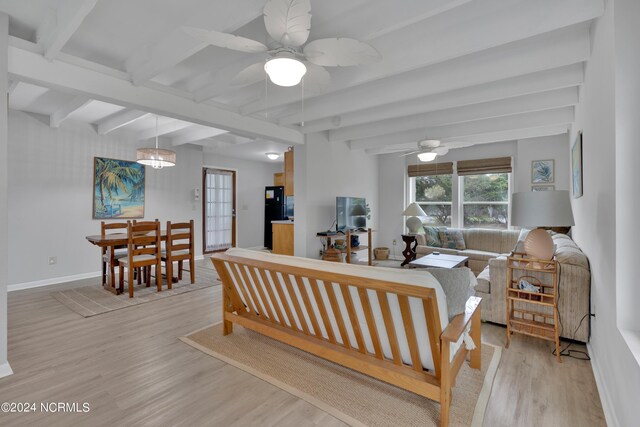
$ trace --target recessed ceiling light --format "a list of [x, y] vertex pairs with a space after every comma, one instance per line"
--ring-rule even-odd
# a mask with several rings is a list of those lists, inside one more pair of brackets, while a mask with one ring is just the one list
[[272, 152], [268, 152], [270, 153], [266, 153], [266, 156], [271, 160], [277, 160], [280, 156], [280, 154]]

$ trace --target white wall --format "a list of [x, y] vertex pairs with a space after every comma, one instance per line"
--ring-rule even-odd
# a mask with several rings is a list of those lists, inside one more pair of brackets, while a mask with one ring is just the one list
[[273, 173], [283, 172], [283, 161], [273, 162], [275, 163], [259, 162], [221, 156], [204, 149], [204, 166], [236, 171], [236, 246], [245, 248], [258, 246], [262, 247], [264, 243], [264, 190], [266, 186], [273, 186]]
[[640, 238], [640, 231], [637, 225], [637, 216], [640, 209], [640, 195], [637, 163], [640, 158], [640, 145], [637, 140], [640, 133], [640, 121], [638, 117], [640, 110], [640, 59], [637, 43], [640, 38], [640, 28], [637, 23], [640, 16], [640, 3], [636, 0], [617, 0], [615, 4], [615, 41], [616, 63], [615, 77], [616, 93], [615, 105], [616, 159], [616, 247], [617, 299], [618, 309], [617, 314], [618, 324], [638, 363], [640, 363], [640, 316], [638, 316], [637, 303], [640, 299], [640, 287], [637, 282], [636, 256], [637, 244]]
[[[627, 143], [637, 144], [637, 132], [632, 140], [618, 141], [616, 133], [616, 93], [615, 70], [620, 52], [614, 52], [614, 2], [610, 0], [602, 17], [595, 21], [591, 28], [592, 56], [585, 69], [585, 80], [581, 93], [581, 101], [576, 111], [576, 122], [570, 140], [573, 145], [577, 131], [583, 131], [583, 158], [584, 196], [572, 201], [576, 225], [573, 229], [573, 237], [590, 260], [592, 277], [592, 308], [596, 317], [592, 319], [590, 349], [592, 364], [608, 423], [612, 426], [626, 426], [637, 425], [640, 414], [640, 407], [637, 403], [640, 395], [640, 367], [627, 346], [617, 326], [617, 282], [626, 277], [616, 270], [616, 258], [625, 254], [619, 252], [616, 243], [616, 232], [631, 234], [620, 242], [632, 243], [627, 249], [635, 253], [637, 248], [637, 220], [627, 223], [616, 224], [616, 210], [629, 208], [629, 202], [624, 199], [638, 198], [637, 181], [637, 170], [625, 166], [617, 172], [616, 151], [620, 148], [629, 149]], [[634, 259], [627, 268], [633, 269], [632, 286], [637, 286], [637, 270]], [[620, 117], [637, 123], [637, 107], [630, 118], [626, 113]], [[637, 56], [637, 29], [636, 36], [627, 42], [633, 44], [633, 55]], [[621, 195], [617, 185], [629, 191]], [[636, 13], [631, 25], [636, 25], [638, 17]], [[637, 90], [628, 94], [637, 98]], [[618, 16], [625, 17], [626, 11], [621, 11]], [[637, 84], [638, 76], [637, 72], [633, 77]], [[621, 88], [630, 92], [633, 87]], [[627, 181], [632, 182], [631, 189], [627, 185]], [[633, 160], [638, 159], [636, 150]]]
[[[307, 135], [306, 146], [302, 149], [295, 151], [295, 165], [296, 179], [300, 173], [306, 173], [306, 179], [301, 183], [296, 181], [295, 188], [296, 194], [303, 193], [305, 200], [296, 196], [295, 247], [296, 255], [317, 258], [322, 247], [319, 239], [315, 236], [317, 232], [329, 229], [336, 217], [335, 204], [336, 196], [364, 197], [371, 208], [371, 218], [366, 225], [378, 231], [378, 205], [385, 202], [378, 197], [378, 160], [376, 156], [370, 156], [362, 152], [351, 151], [346, 143], [330, 143], [323, 132]], [[374, 247], [378, 238], [376, 231], [373, 236]]]
[[514, 177], [515, 191], [531, 191], [531, 163], [535, 160], [544, 160], [553, 159], [555, 167], [554, 180], [553, 184], [556, 190], [569, 190], [570, 174], [570, 168], [568, 134], [561, 135], [520, 140], [517, 141], [517, 153], [514, 162], [514, 168], [515, 172]]
[[[92, 200], [94, 156], [122, 159], [135, 159], [135, 149], [141, 145], [130, 133], [115, 132], [99, 137], [91, 125], [67, 121], [58, 129], [50, 128], [43, 117], [33, 116], [21, 112], [9, 111], [9, 239], [9, 284], [13, 285], [78, 275], [87, 275], [100, 271], [100, 250], [86, 241], [85, 236], [100, 233], [100, 221], [92, 219]], [[145, 218], [176, 221], [195, 219], [195, 231], [201, 230], [201, 206], [193, 201], [192, 189], [201, 187], [202, 152], [199, 147], [177, 147], [177, 163], [175, 167], [158, 170], [146, 168]], [[201, 254], [201, 233], [196, 232], [196, 254]], [[57, 265], [48, 265], [49, 256], [57, 256]]]
[[[8, 260], [9, 245], [8, 237], [8, 151], [7, 112], [7, 103], [3, 102], [0, 106], [0, 377], [10, 375], [12, 371], [7, 360], [7, 326], [8, 322], [7, 313]], [[8, 77], [7, 73], [8, 61], [7, 53], [9, 20], [6, 14], [0, 12], [0, 93], [5, 94], [7, 91]]]

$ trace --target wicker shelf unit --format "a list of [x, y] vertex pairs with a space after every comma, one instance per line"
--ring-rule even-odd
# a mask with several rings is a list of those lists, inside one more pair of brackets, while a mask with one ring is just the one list
[[[506, 291], [507, 317], [506, 321], [507, 329], [507, 347], [509, 346], [512, 333], [519, 333], [544, 339], [555, 343], [557, 360], [561, 362], [558, 324], [559, 324], [557, 304], [558, 288], [558, 264], [555, 259], [545, 260], [528, 257], [526, 254], [513, 252], [507, 259], [507, 276]], [[540, 292], [530, 291], [519, 289], [519, 282], [523, 279], [540, 288]]]

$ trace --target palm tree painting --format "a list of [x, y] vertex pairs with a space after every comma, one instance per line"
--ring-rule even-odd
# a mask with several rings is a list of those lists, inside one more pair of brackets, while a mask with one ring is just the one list
[[93, 219], [99, 219], [120, 218], [124, 219], [144, 217], [145, 177], [145, 166], [135, 162], [105, 158], [94, 157], [94, 185], [93, 208]]

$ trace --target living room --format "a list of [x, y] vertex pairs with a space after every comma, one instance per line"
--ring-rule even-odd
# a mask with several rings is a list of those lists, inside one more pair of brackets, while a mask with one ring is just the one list
[[[218, 416], [180, 401], [169, 423], [177, 423], [179, 413], [193, 425], [242, 423], [246, 425], [351, 424], [321, 404], [313, 404], [186, 345], [177, 339], [221, 320], [220, 285], [93, 317], [82, 318], [49, 295], [81, 281], [100, 284], [100, 255], [84, 237], [100, 233], [100, 222], [91, 216], [94, 157], [135, 160], [137, 149], [158, 145], [176, 152], [176, 166], [157, 170], [147, 167], [144, 220], [194, 220], [194, 248], [199, 271], [213, 272], [203, 233], [203, 168], [235, 172], [235, 247], [256, 249], [263, 247], [264, 190], [283, 169], [283, 155], [293, 146], [295, 194], [294, 250], [297, 257], [318, 259], [322, 243], [315, 233], [333, 228], [338, 196], [363, 197], [370, 208], [371, 246], [389, 248], [391, 257], [402, 261], [407, 205], [417, 200], [410, 166], [453, 164], [450, 227], [466, 228], [459, 162], [509, 157], [508, 198], [544, 185], [569, 192], [574, 223], [569, 236], [586, 256], [590, 273], [589, 338], [569, 347], [589, 353], [590, 362], [564, 357], [557, 367], [552, 344], [519, 335], [503, 353], [483, 425], [509, 424], [496, 409], [509, 403], [498, 388], [514, 386], [525, 400], [537, 401], [530, 388], [537, 376], [529, 371], [519, 383], [517, 369], [550, 371], [575, 384], [553, 384], [559, 394], [581, 387], [582, 393], [526, 406], [522, 413], [504, 407], [513, 425], [544, 425], [575, 398], [586, 401], [582, 416], [562, 419], [562, 425], [591, 418], [593, 425], [633, 425], [639, 414], [634, 397], [640, 395], [640, 326], [634, 304], [640, 293], [632, 278], [636, 204], [635, 167], [640, 62], [636, 51], [638, 7], [632, 0], [570, 0], [533, 5], [521, 0], [507, 6], [491, 0], [408, 2], [393, 12], [381, 1], [361, 1], [351, 4], [312, 1], [311, 40], [342, 35], [368, 42], [382, 55], [378, 61], [349, 67], [325, 67], [331, 77], [323, 90], [278, 87], [265, 77], [244, 87], [230, 83], [238, 71], [260, 60], [254, 53], [231, 52], [196, 39], [183, 26], [228, 32], [265, 43], [264, 0], [248, 2], [246, 8], [194, 0], [180, 7], [167, 1], [153, 7], [162, 19], [149, 24], [148, 34], [135, 34], [150, 6], [117, 2], [67, 0], [28, 6], [2, 1], [4, 60], [0, 67], [9, 97], [0, 121], [0, 309], [1, 402], [78, 401], [83, 393], [90, 397], [91, 410], [86, 419], [58, 418], [58, 422], [163, 424], [163, 418], [135, 412], [135, 406], [158, 409], [163, 381], [181, 387], [182, 393], [203, 393], [193, 405], [214, 405], [210, 399], [230, 405], [248, 393], [240, 385], [250, 385], [256, 406], [238, 402], [238, 415], [217, 406]], [[89, 346], [108, 352], [121, 351], [133, 379], [136, 364], [165, 365], [145, 348], [163, 348], [169, 356], [194, 365], [179, 381], [155, 370], [157, 392], [152, 399], [136, 396], [145, 380], [124, 379], [116, 364], [99, 359]], [[64, 359], [74, 350], [105, 367], [96, 376], [83, 364], [77, 379], [65, 386], [48, 366], [67, 376], [77, 375]], [[110, 342], [120, 333], [100, 323], [143, 320], [140, 331], [148, 342]], [[8, 425], [47, 424], [60, 414], [9, 414]], [[505, 327], [482, 323], [483, 344], [506, 345]], [[574, 197], [574, 147], [582, 140], [582, 196]], [[411, 152], [438, 149], [420, 144], [426, 139], [439, 139], [442, 150], [433, 162], [423, 163]], [[539, 161], [552, 166], [553, 181], [534, 182], [531, 163]], [[186, 377], [196, 378], [201, 373], [211, 383], [190, 389]], [[505, 228], [516, 230], [509, 201]], [[362, 12], [370, 24], [347, 25]], [[123, 325], [125, 340], [135, 340], [136, 331]], [[84, 340], [92, 329], [105, 339]], [[54, 14], [58, 13], [58, 32], [49, 28]], [[117, 416], [107, 409], [114, 404], [123, 410]], [[64, 333], [65, 327], [78, 333], [75, 339]], [[128, 391], [123, 399], [114, 397], [121, 388]], [[284, 408], [284, 416], [267, 406]], [[68, 339], [69, 349], [58, 346]]]

